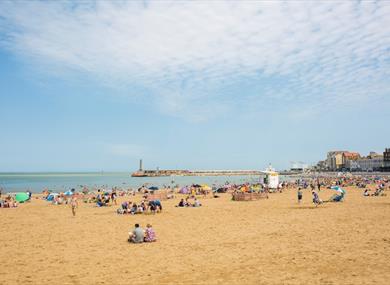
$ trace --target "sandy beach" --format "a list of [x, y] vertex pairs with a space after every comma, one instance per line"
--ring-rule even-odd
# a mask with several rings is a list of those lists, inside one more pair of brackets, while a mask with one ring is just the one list
[[[270, 199], [247, 202], [234, 202], [229, 194], [222, 194], [218, 199], [208, 198], [202, 199], [203, 206], [199, 208], [174, 208], [181, 196], [177, 195], [175, 199], [163, 202], [164, 210], [160, 215], [117, 215], [115, 206], [99, 208], [81, 202], [76, 217], [72, 217], [71, 210], [67, 205], [56, 206], [40, 199], [36, 199], [15, 209], [0, 209], [2, 228], [0, 235], [1, 249], [0, 284], [309, 284], [387, 284], [390, 277], [390, 197], [362, 197], [362, 190], [348, 186], [346, 201], [342, 203], [327, 203], [315, 208], [312, 203], [309, 190], [305, 190], [302, 205], [296, 203], [296, 189], [270, 195]], [[127, 234], [137, 222], [144, 226], [150, 222], [156, 231], [158, 242], [136, 245], [127, 243]], [[329, 189], [319, 192], [322, 199], [328, 199], [334, 192]]]

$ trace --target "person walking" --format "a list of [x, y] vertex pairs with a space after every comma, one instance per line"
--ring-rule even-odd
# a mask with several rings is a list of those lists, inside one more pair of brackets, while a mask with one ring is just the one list
[[73, 193], [70, 203], [71, 207], [73, 216], [75, 217], [76, 213], [76, 208], [78, 208], [78, 202], [76, 197]]

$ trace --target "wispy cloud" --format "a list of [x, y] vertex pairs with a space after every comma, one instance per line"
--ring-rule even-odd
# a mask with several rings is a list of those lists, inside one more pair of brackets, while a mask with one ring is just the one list
[[125, 157], [133, 158], [137, 158], [144, 157], [148, 149], [144, 146], [133, 144], [122, 144], [116, 143], [114, 144], [105, 144], [105, 148], [107, 152], [111, 155]]
[[[163, 112], [197, 121], [209, 118], [210, 114], [222, 113], [241, 105], [254, 110], [265, 102], [304, 103], [321, 110], [325, 105], [346, 104], [387, 98], [390, 91], [390, 29], [390, 3], [383, 1], [276, 2], [190, 1], [111, 2], [107, 1], [90, 2], [0, 2], [0, 45], [12, 52], [36, 63], [52, 66], [62, 73], [66, 70], [85, 73], [108, 85], [130, 86], [136, 84], [148, 89], [155, 103]], [[200, 112], [186, 112], [193, 107]], [[238, 89], [242, 92], [230, 92]]]

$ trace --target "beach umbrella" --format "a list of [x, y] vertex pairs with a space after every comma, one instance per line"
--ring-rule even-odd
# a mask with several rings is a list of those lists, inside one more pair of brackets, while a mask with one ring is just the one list
[[28, 200], [29, 199], [29, 195], [26, 193], [17, 193], [15, 196], [15, 200], [18, 202], [24, 202]]
[[64, 193], [65, 196], [69, 196], [73, 195], [73, 192], [69, 190]]
[[158, 190], [159, 188], [155, 186], [152, 186], [147, 189], [151, 190]]
[[198, 184], [193, 184], [192, 187], [199, 188], [203, 187], [202, 186]]
[[345, 194], [345, 190], [338, 186], [332, 186], [331, 188], [332, 190], [336, 190], [336, 191], [341, 193], [344, 194]]

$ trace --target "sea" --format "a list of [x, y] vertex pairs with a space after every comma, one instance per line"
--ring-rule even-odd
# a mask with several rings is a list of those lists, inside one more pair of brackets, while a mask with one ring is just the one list
[[[122, 172], [89, 172], [87, 173], [79, 172], [77, 173], [0, 173], [0, 187], [3, 193], [12, 192], [21, 192], [30, 191], [34, 193], [39, 193], [46, 189], [58, 192], [64, 192], [73, 188], [79, 190], [85, 186], [89, 188], [100, 188], [109, 189], [113, 187], [119, 187], [123, 189], [136, 188], [146, 184], [149, 187], [154, 186], [158, 187], [179, 185], [181, 187], [188, 185], [195, 184], [222, 185], [226, 183], [234, 183], [239, 184], [248, 182], [253, 183], [263, 181], [263, 176], [256, 175], [252, 176], [247, 175], [243, 176], [177, 176], [155, 177], [131, 177], [130, 173]], [[284, 176], [280, 176], [280, 181], [289, 180]]]

